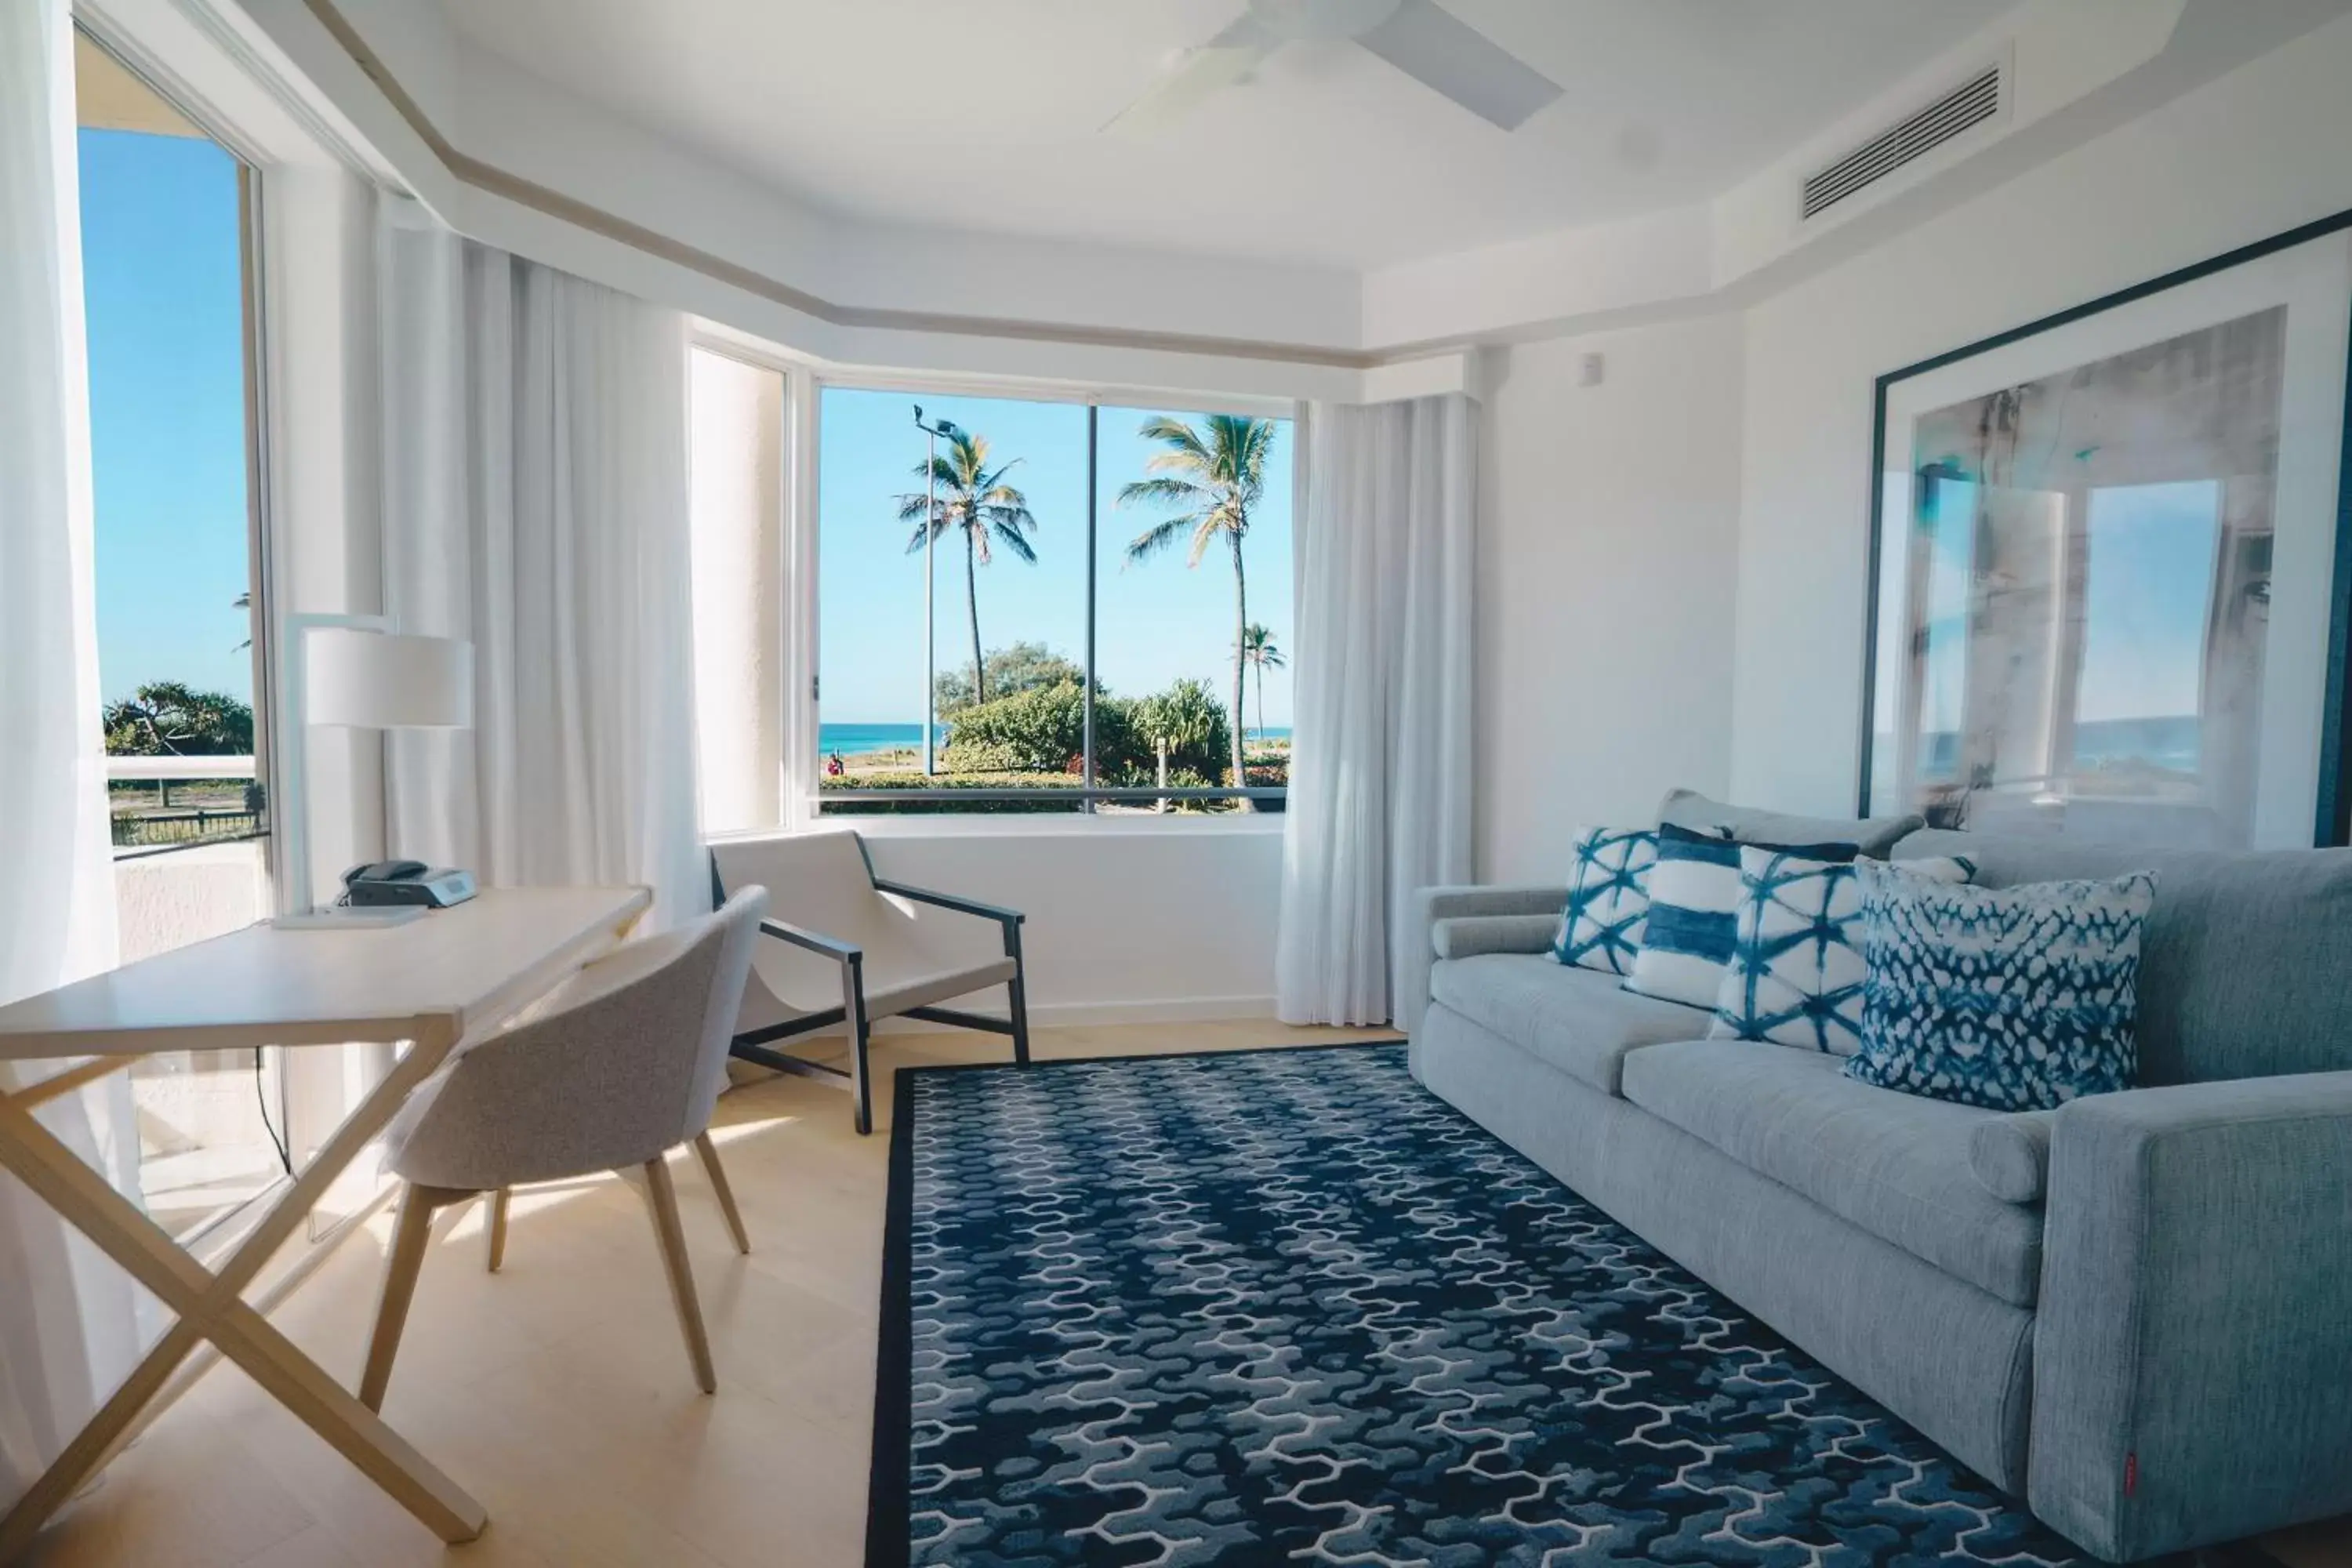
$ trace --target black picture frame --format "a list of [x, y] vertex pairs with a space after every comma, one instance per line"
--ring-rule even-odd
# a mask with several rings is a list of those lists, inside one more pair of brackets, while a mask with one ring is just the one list
[[[1857, 816], [1869, 816], [1874, 742], [1885, 490], [1889, 392], [1905, 381], [2296, 247], [2352, 228], [2352, 209], [2346, 209], [1881, 374], [1874, 382], [1862, 694], [1856, 786]], [[2339, 451], [2325, 704], [2321, 719], [2320, 770], [2312, 843], [2319, 847], [2352, 845], [2352, 355], [2347, 355], [2343, 425]]]

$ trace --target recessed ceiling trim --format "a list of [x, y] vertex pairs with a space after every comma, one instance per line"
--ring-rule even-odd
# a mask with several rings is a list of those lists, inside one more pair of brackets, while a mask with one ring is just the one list
[[1074, 326], [1023, 320], [841, 305], [464, 153], [446, 138], [331, 0], [304, 0], [309, 10], [455, 179], [469, 185], [837, 327], [990, 338], [1306, 364], [1362, 371], [1412, 357], [1163, 331]]

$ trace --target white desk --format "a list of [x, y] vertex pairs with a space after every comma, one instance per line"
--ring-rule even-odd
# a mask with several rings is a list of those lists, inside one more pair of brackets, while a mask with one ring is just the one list
[[[118, 1448], [187, 1356], [208, 1341], [447, 1542], [471, 1541], [488, 1523], [485, 1510], [242, 1300], [242, 1293], [341, 1173], [458, 1043], [495, 1026], [626, 935], [651, 900], [644, 888], [488, 889], [468, 903], [403, 925], [340, 931], [254, 927], [134, 963], [0, 1009], [0, 1061], [91, 1058], [14, 1094], [0, 1093], [0, 1163], [178, 1314], [178, 1321], [0, 1525], [0, 1564], [18, 1559], [43, 1524]], [[150, 1055], [180, 1050], [405, 1041], [410, 1049], [333, 1134], [217, 1273], [205, 1268], [30, 1116], [31, 1107]]]

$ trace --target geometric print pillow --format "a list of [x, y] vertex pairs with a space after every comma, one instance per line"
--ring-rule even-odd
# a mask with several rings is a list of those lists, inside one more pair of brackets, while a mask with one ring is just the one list
[[[1629, 991], [1708, 1010], [1714, 1009], [1736, 944], [1738, 910], [1741, 902], [1741, 846], [1727, 837], [1706, 836], [1667, 824], [1659, 827], [1657, 858], [1648, 876], [1649, 906], [1642, 944], [1622, 984]], [[1780, 846], [1816, 861], [1851, 861], [1857, 851], [1853, 844], [1824, 844], [1807, 847]]]
[[1576, 838], [1567, 899], [1556, 933], [1552, 954], [1559, 963], [1622, 974], [1628, 971], [1642, 943], [1649, 902], [1647, 875], [1657, 856], [1657, 835], [1652, 830], [1603, 828], [1580, 829]]
[[[1733, 952], [1719, 990], [1710, 1036], [1760, 1040], [1850, 1057], [1860, 1047], [1864, 981], [1862, 888], [1853, 864], [1818, 860], [1788, 851], [1745, 846], [1740, 852], [1741, 888]], [[1906, 873], [1961, 884], [1973, 877], [1974, 866], [1963, 858], [1905, 861]]]
[[1881, 864], [1858, 868], [1863, 890], [1865, 965], [1860, 1052], [1845, 1063], [1845, 1076], [1885, 1089], [2006, 1111], [2050, 1109], [2080, 1096], [2129, 1089], [2137, 1077], [2137, 980], [2144, 926], [2157, 881], [2145, 870], [2108, 881], [2060, 881], [2000, 889], [1942, 885]]

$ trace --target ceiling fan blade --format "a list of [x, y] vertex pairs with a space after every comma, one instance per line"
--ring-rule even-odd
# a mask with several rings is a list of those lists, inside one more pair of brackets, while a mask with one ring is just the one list
[[1207, 43], [1190, 50], [1102, 128], [1106, 132], [1147, 135], [1174, 125], [1215, 95], [1246, 78], [1280, 44], [1244, 15]]
[[1430, 0], [1403, 0], [1392, 16], [1358, 37], [1358, 42], [1401, 70], [1500, 128], [1511, 132], [1562, 94], [1561, 88]]

